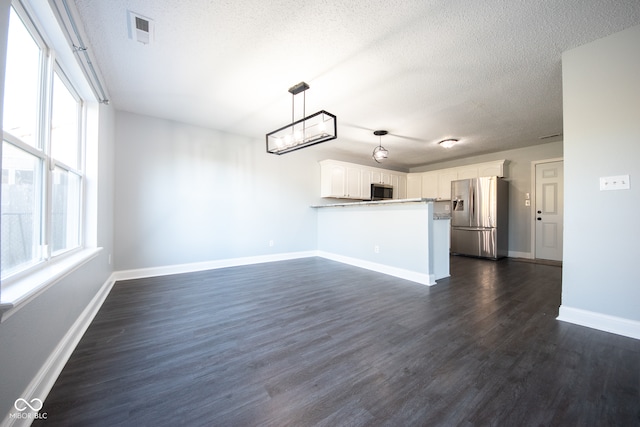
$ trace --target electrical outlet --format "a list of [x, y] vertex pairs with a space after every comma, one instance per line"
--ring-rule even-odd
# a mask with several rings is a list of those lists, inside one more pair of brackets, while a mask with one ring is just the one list
[[525, 201], [525, 205], [526, 207], [530, 207], [531, 203], [529, 202], [532, 202], [528, 199], [526, 200]]
[[380, 251], [380, 249], [378, 245], [374, 245], [374, 253], [379, 253]]
[[600, 191], [619, 190], [630, 189], [629, 175], [619, 175], [621, 176], [600, 177]]

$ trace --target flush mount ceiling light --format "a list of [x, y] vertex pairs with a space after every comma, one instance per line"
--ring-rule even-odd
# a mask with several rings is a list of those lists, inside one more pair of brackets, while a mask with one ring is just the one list
[[459, 140], [457, 139], [447, 139], [440, 141], [438, 144], [443, 147], [446, 148], [450, 148], [454, 146]]
[[[279, 155], [317, 144], [338, 138], [337, 137], [337, 127], [336, 116], [323, 110], [317, 112], [309, 116], [305, 116], [306, 102], [305, 91], [310, 88], [306, 82], [301, 82], [287, 90], [292, 94], [292, 123], [266, 134], [266, 152]], [[300, 93], [303, 93], [303, 118], [294, 122], [294, 112], [295, 96]]]
[[388, 156], [388, 150], [384, 148], [381, 144], [381, 137], [389, 132], [385, 130], [376, 130], [373, 135], [379, 136], [379, 145], [373, 151], [372, 158], [378, 163], [382, 163]]

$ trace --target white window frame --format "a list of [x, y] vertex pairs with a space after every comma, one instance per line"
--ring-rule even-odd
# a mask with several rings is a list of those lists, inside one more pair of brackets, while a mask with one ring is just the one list
[[[2, 279], [0, 286], [0, 322], [5, 320], [20, 307], [30, 301], [53, 284], [97, 255], [102, 248], [86, 248], [87, 217], [86, 174], [87, 104], [64, 69], [64, 64], [60, 64], [56, 59], [56, 52], [47, 39], [42, 26], [27, 5], [18, 0], [12, 0], [11, 5], [42, 51], [42, 59], [40, 65], [40, 100], [36, 138], [36, 148], [3, 130], [3, 139], [15, 147], [39, 158], [43, 161], [41, 189], [41, 227], [40, 246], [42, 250], [39, 258], [23, 268], [12, 272]], [[52, 225], [52, 177], [55, 166], [80, 176], [80, 205], [78, 230], [79, 236], [77, 246], [51, 253]], [[72, 167], [52, 158], [50, 139], [51, 128], [52, 96], [54, 72], [79, 103], [78, 114], [78, 135], [79, 139], [78, 168]]]
[[[58, 167], [68, 172], [74, 173], [80, 177], [80, 197], [78, 233], [78, 245], [72, 248], [65, 249], [55, 252], [50, 251], [49, 258], [55, 258], [74, 251], [81, 250], [83, 246], [84, 238], [84, 233], [86, 229], [84, 218], [85, 218], [85, 184], [86, 180], [85, 167], [86, 161], [85, 157], [86, 149], [86, 103], [80, 96], [60, 65], [57, 61], [53, 61], [53, 66], [50, 75], [51, 81], [49, 93], [52, 94], [54, 72], [66, 87], [74, 98], [79, 104], [77, 121], [78, 119], [78, 125], [77, 134], [79, 145], [76, 160], [79, 168], [72, 167], [54, 158], [51, 149], [51, 144], [48, 145], [48, 157], [50, 165], [47, 172], [49, 184], [47, 188], [47, 209], [46, 214], [50, 217], [45, 221], [51, 228], [52, 222], [51, 217], [53, 205], [52, 194], [52, 179], [53, 170]], [[46, 246], [51, 249], [52, 241], [52, 235], [53, 229], [46, 229], [45, 238]], [[52, 100], [50, 100], [48, 111], [48, 121], [52, 116]], [[46, 129], [50, 132], [51, 126], [50, 121]], [[49, 135], [49, 141], [52, 141]]]

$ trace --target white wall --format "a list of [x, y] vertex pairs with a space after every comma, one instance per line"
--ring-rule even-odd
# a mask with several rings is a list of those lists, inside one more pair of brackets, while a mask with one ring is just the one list
[[[384, 272], [386, 266], [390, 269], [400, 269], [408, 274], [399, 276], [425, 284], [432, 284], [435, 279], [433, 236], [433, 204], [419, 204], [408, 203], [382, 206], [371, 206], [363, 205], [343, 207], [318, 208], [318, 250], [330, 257], [339, 260], [346, 256], [348, 263], [357, 260], [356, 266], [371, 264], [373, 269]], [[416, 279], [411, 279], [409, 273], [415, 273]]]
[[532, 239], [531, 231], [532, 221], [532, 212], [534, 208], [525, 206], [525, 193], [533, 193], [534, 182], [532, 182], [531, 170], [533, 161], [555, 158], [561, 158], [563, 154], [563, 141], [557, 141], [519, 149], [510, 150], [439, 163], [411, 169], [411, 172], [421, 172], [492, 161], [502, 159], [509, 160], [505, 169], [506, 179], [509, 183], [509, 243], [508, 247], [510, 256], [525, 257], [531, 257]]
[[[0, 324], [0, 422], [13, 406], [16, 399], [23, 396], [26, 389], [68, 331], [111, 274], [112, 269], [108, 262], [108, 254], [113, 250], [113, 142], [114, 114], [112, 108], [96, 105], [94, 117], [98, 135], [94, 149], [88, 156], [94, 158], [93, 168], [88, 177], [97, 192], [92, 204], [98, 223], [91, 231], [93, 235], [88, 240], [104, 249], [99, 255], [48, 289]], [[3, 99], [7, 34], [10, 0], [0, 0], [0, 100]], [[3, 104], [0, 101], [0, 123]]]
[[[640, 90], [640, 25], [624, 31], [565, 52], [563, 58], [564, 133], [565, 167], [565, 218], [563, 286], [561, 314], [563, 309], [571, 308], [640, 322], [640, 281], [637, 265], [640, 258]], [[620, 191], [599, 191], [599, 177], [630, 174], [631, 189]]]
[[[91, 239], [104, 248], [99, 255], [48, 289], [0, 324], [0, 420], [10, 411], [16, 399], [20, 398], [60, 342], [112, 273], [112, 267], [108, 262], [108, 255], [113, 249], [113, 139], [114, 117], [113, 108], [100, 105], [99, 137], [97, 171], [93, 178], [98, 192], [96, 205], [98, 222], [96, 236]], [[5, 57], [6, 43], [1, 43], [0, 56]], [[30, 396], [41, 398], [45, 396]]]
[[266, 153], [262, 134], [251, 139], [170, 121], [118, 111], [116, 123], [116, 194], [115, 217], [116, 231], [115, 270], [129, 270], [276, 254], [316, 250], [316, 211], [308, 206], [319, 203], [320, 176], [319, 167], [312, 148], [277, 156]]

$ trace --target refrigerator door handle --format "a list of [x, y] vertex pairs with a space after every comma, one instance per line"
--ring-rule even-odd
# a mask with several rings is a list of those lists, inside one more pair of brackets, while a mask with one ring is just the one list
[[477, 221], [475, 220], [476, 216], [475, 209], [475, 198], [476, 188], [475, 188], [473, 180], [470, 180], [469, 191], [469, 200], [470, 206], [469, 210], [470, 214], [469, 220], [470, 218], [470, 225], [475, 226], [477, 226]]

